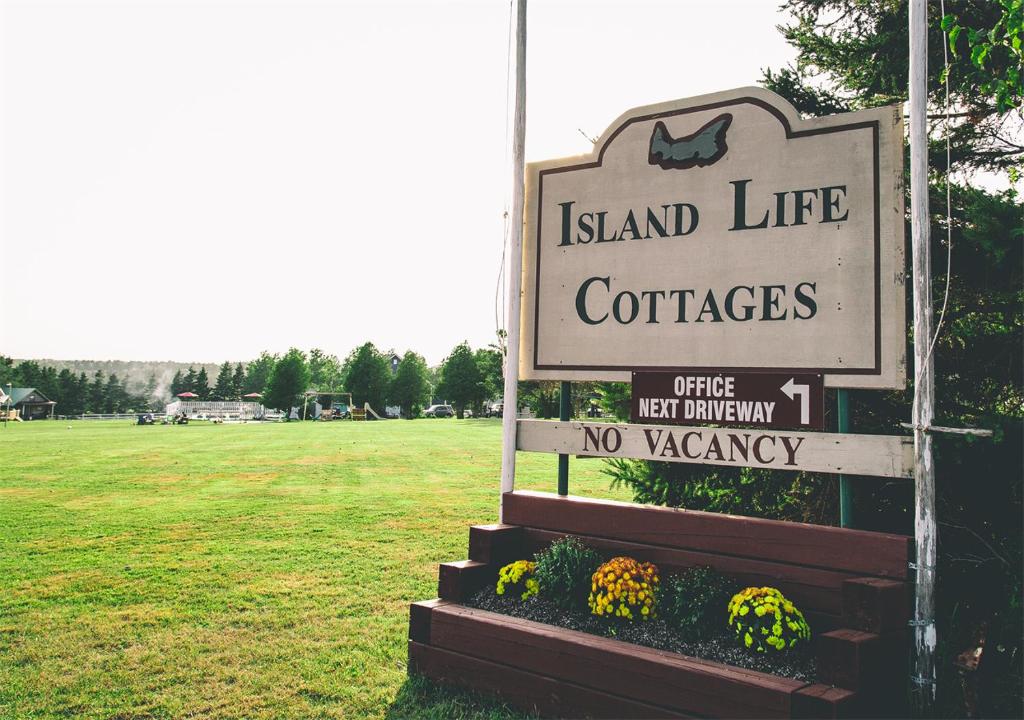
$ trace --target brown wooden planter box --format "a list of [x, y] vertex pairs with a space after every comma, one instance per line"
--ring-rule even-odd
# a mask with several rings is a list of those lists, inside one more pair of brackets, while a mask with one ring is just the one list
[[[909, 538], [900, 536], [519, 491], [504, 496], [506, 525], [474, 526], [470, 531], [470, 559], [440, 565], [438, 599], [412, 604], [410, 615], [409, 669], [440, 681], [497, 694], [517, 707], [555, 717], [738, 717], [783, 718], [898, 716], [903, 711], [907, 653], [905, 629], [909, 613]], [[630, 555], [657, 563], [664, 573], [694, 565], [709, 565], [747, 585], [775, 585], [802, 608], [812, 626], [818, 660], [818, 682], [808, 683], [475, 609], [459, 604], [486, 585], [493, 583], [499, 566], [527, 556], [561, 535], [574, 534], [599, 551]]]

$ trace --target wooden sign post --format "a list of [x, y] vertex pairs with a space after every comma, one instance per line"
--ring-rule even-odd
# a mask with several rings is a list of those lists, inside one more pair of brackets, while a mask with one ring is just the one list
[[911, 678], [914, 685], [912, 696], [915, 713], [920, 717], [930, 716], [936, 695], [935, 653], [937, 645], [935, 622], [935, 568], [937, 560], [937, 543], [934, 470], [930, 427], [933, 420], [934, 392], [933, 362], [931, 356], [932, 326], [932, 306], [928, 195], [927, 74], [927, 6], [925, 0], [911, 0], [909, 14], [910, 59], [909, 70], [912, 256], [913, 260], [914, 338], [915, 372], [913, 416], [915, 459], [915, 535], [917, 548], [914, 617], [912, 622], [915, 651]]
[[[516, 0], [516, 72], [513, 147], [513, 196], [511, 226], [507, 256], [509, 265], [507, 354], [504, 363], [503, 442], [501, 480], [501, 497], [514, 489], [516, 441], [516, 424], [518, 412], [518, 392], [520, 344], [520, 328], [522, 248], [524, 213], [525, 118], [526, 66], [526, 28], [527, 0]], [[499, 500], [499, 518], [503, 517], [503, 509]]]

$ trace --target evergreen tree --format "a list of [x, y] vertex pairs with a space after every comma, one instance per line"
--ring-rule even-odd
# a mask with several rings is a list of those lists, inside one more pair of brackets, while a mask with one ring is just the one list
[[18, 378], [20, 387], [33, 387], [42, 390], [42, 368], [34, 361], [23, 361], [17, 365]]
[[423, 357], [412, 351], [408, 351], [403, 356], [392, 380], [388, 396], [391, 403], [401, 405], [403, 418], [411, 419], [418, 416], [425, 402], [429, 401], [429, 391], [427, 379], [427, 366]]
[[467, 342], [463, 342], [454, 348], [441, 367], [441, 378], [437, 394], [449, 400], [454, 404], [458, 418], [462, 419], [467, 405], [480, 403], [484, 400], [487, 392], [481, 371]]
[[201, 367], [197, 374], [194, 386], [192, 391], [198, 395], [198, 400], [208, 400], [211, 392], [209, 384], [208, 374], [205, 367]]
[[6, 390], [10, 387], [20, 387], [20, 375], [17, 370], [13, 358], [0, 355], [0, 386]]
[[391, 380], [391, 373], [388, 360], [372, 343], [368, 342], [351, 352], [346, 361], [344, 367], [344, 386], [346, 391], [352, 393], [354, 407], [362, 407], [366, 402], [378, 412], [383, 412], [387, 399], [387, 394]]
[[150, 373], [143, 390], [143, 397], [149, 400], [156, 400], [157, 390], [157, 379], [155, 373]]
[[304, 392], [309, 384], [309, 371], [304, 352], [292, 347], [280, 360], [275, 363], [269, 378], [263, 400], [265, 406], [289, 413], [292, 407], [298, 406], [302, 401]]
[[170, 385], [170, 393], [173, 399], [179, 394], [186, 391], [186, 384], [182, 373], [180, 369], [175, 372]]
[[60, 389], [57, 369], [52, 366], [43, 366], [39, 368], [39, 374], [35, 386], [39, 390], [47, 397], [51, 400], [56, 401], [60, 393]]
[[77, 377], [69, 370], [65, 368], [60, 371], [58, 378], [59, 389], [58, 397], [50, 398], [58, 402], [57, 408], [57, 412], [62, 415], [72, 415], [81, 414], [77, 394]]
[[117, 375], [112, 373], [108, 377], [105, 385], [103, 389], [103, 413], [118, 413], [125, 409], [126, 392], [121, 384]]
[[190, 392], [198, 394], [196, 389], [197, 385], [197, 374], [195, 370], [192, 366], [189, 366], [187, 371], [183, 379], [181, 392]]
[[78, 412], [77, 414], [82, 414], [88, 412], [89, 396], [90, 387], [88, 378], [85, 372], [80, 372], [77, 378], [75, 385], [76, 400]]
[[231, 382], [230, 394], [232, 399], [240, 399], [245, 393], [245, 371], [242, 363], [239, 363], [235, 366]]
[[104, 377], [102, 371], [98, 370], [94, 373], [92, 381], [89, 387], [88, 412], [98, 414], [106, 412], [105, 407], [105, 388]]
[[229, 362], [226, 361], [220, 366], [214, 387], [211, 392], [211, 398], [214, 400], [224, 401], [225, 400], [234, 399], [233, 389], [232, 385], [233, 371]]

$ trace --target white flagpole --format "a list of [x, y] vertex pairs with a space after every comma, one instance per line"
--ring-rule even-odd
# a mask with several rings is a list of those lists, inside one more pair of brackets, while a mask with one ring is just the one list
[[522, 269], [522, 251], [524, 220], [525, 111], [526, 93], [526, 34], [527, 0], [517, 0], [516, 41], [516, 74], [513, 149], [513, 195], [511, 225], [507, 251], [508, 264], [507, 335], [507, 347], [505, 363], [503, 410], [503, 448], [500, 491], [499, 518], [503, 519], [503, 496], [514, 489], [516, 450], [516, 427], [518, 404], [518, 395]]
[[913, 418], [915, 453], [915, 511], [916, 579], [913, 628], [914, 652], [911, 677], [913, 710], [918, 717], [930, 717], [936, 696], [935, 652], [937, 643], [935, 621], [935, 571], [937, 552], [934, 468], [930, 430], [934, 411], [934, 365], [930, 352], [933, 312], [932, 304], [928, 193], [927, 80], [927, 0], [911, 0], [909, 12], [909, 120], [913, 278], [915, 376]]

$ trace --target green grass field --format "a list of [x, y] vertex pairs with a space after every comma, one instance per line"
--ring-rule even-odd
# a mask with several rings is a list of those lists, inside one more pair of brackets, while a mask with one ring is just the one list
[[[501, 429], [498, 421], [419, 420], [376, 423], [306, 423], [219, 426], [209, 425], [136, 427], [120, 422], [44, 422], [10, 424], [0, 436], [0, 717], [193, 718], [505, 717], [508, 713], [498, 704], [407, 679], [405, 667], [408, 603], [436, 596], [436, 563], [466, 557], [469, 524], [497, 521]], [[623, 492], [611, 491], [600, 460], [572, 460], [571, 492], [624, 499]], [[556, 457], [520, 453], [518, 488], [555, 490]]]

